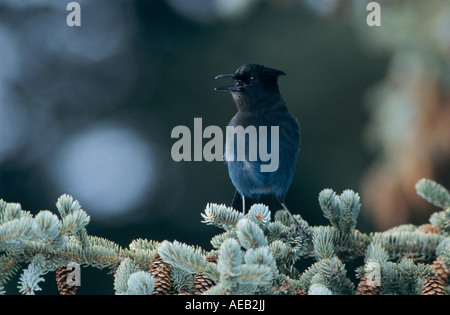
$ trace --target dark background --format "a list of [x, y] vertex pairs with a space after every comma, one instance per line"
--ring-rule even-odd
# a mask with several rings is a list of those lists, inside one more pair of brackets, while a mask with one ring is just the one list
[[[382, 3], [383, 13], [382, 25], [379, 29], [367, 27], [365, 5], [342, 1], [248, 1], [248, 8], [223, 14], [233, 7], [234, 1], [143, 1], [81, 1], [81, 27], [67, 27], [65, 2], [48, 0], [33, 4], [24, 4], [3, 0], [0, 4], [0, 169], [0, 197], [8, 202], [20, 202], [23, 208], [35, 214], [43, 208], [56, 212], [55, 201], [65, 192], [78, 200], [91, 217], [88, 234], [105, 237], [127, 248], [133, 239], [176, 240], [210, 249], [209, 239], [220, 230], [202, 224], [200, 215], [208, 202], [230, 204], [234, 191], [224, 162], [174, 162], [169, 152], [175, 140], [169, 136], [176, 125], [193, 126], [194, 116], [203, 118], [203, 126], [216, 125], [224, 129], [237, 110], [230, 95], [212, 90], [222, 83], [213, 79], [218, 74], [234, 72], [243, 63], [257, 63], [285, 71], [288, 75], [279, 79], [280, 90], [291, 111], [300, 121], [302, 132], [302, 145], [293, 182], [286, 199], [287, 206], [295, 213], [299, 213], [312, 225], [329, 224], [322, 216], [316, 197], [323, 188], [331, 188], [340, 194], [345, 188], [360, 192], [363, 206], [358, 228], [365, 232], [383, 229], [399, 223], [425, 223], [428, 215], [407, 214], [392, 220], [377, 221], [365, 194], [367, 175], [379, 163], [388, 163], [394, 154], [389, 138], [405, 144], [405, 126], [414, 126], [421, 106], [428, 104], [415, 96], [411, 77], [427, 78], [428, 64], [421, 59], [422, 38], [409, 42], [420, 6], [416, 0], [410, 16], [397, 17], [393, 26], [394, 12], [405, 12], [405, 2]], [[113, 294], [113, 275], [90, 268], [83, 268], [80, 294]], [[442, 79], [440, 71], [448, 74], [448, 59], [445, 32], [443, 38], [427, 49], [433, 52], [431, 59], [442, 63], [436, 75], [444, 108], [448, 108], [448, 78]], [[439, 159], [444, 166], [435, 171], [417, 169], [407, 184], [414, 193], [414, 182], [425, 176], [448, 181], [448, 146], [444, 146]], [[436, 7], [422, 19], [436, 18], [442, 7], [449, 9], [447, 3], [436, 0]], [[57, 292], [51, 276], [47, 276], [42, 293]], [[444, 125], [439, 144], [450, 139]], [[412, 57], [398, 52], [414, 50], [418, 53]], [[394, 215], [398, 206], [386, 207], [387, 212]], [[420, 105], [409, 108], [412, 99]], [[378, 112], [378, 108], [394, 108]]]

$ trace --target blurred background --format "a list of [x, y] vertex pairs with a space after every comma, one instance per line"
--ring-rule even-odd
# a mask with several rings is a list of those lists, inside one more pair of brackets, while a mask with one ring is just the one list
[[[64, 192], [76, 198], [91, 216], [88, 233], [110, 239], [125, 247], [134, 239], [175, 240], [210, 249], [209, 239], [220, 230], [201, 223], [201, 213], [209, 202], [230, 204], [234, 191], [224, 162], [174, 162], [169, 154], [175, 139], [171, 139], [171, 130], [178, 125], [193, 127], [194, 117], [202, 117], [204, 126], [217, 125], [224, 129], [237, 110], [229, 94], [212, 91], [220, 83], [214, 80], [215, 75], [233, 72], [243, 63], [258, 63], [285, 71], [288, 75], [279, 79], [280, 90], [291, 111], [299, 120], [302, 130], [302, 146], [294, 179], [286, 199], [288, 207], [305, 218], [312, 225], [327, 224], [316, 200], [321, 189], [332, 188], [339, 194], [346, 189], [353, 189], [361, 194], [362, 208], [358, 228], [363, 232], [383, 230], [402, 223], [424, 224], [434, 208], [416, 196], [414, 185], [421, 177], [428, 177], [450, 188], [450, 2], [446, 0], [409, 0], [381, 1], [381, 27], [368, 27], [366, 0], [113, 0], [77, 1], [81, 7], [81, 27], [69, 27], [66, 23], [68, 0], [0, 0], [0, 197], [8, 202], [18, 202], [33, 214], [44, 208], [56, 212], [55, 202]], [[85, 267], [79, 294], [113, 294], [113, 275]], [[56, 285], [47, 279], [43, 293], [56, 293]]]

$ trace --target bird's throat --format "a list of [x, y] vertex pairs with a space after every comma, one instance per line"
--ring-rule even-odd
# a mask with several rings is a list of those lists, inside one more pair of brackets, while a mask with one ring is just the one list
[[254, 112], [272, 110], [276, 109], [281, 106], [285, 106], [285, 103], [279, 93], [269, 95], [265, 96], [254, 97], [249, 97], [249, 96], [239, 92], [233, 92], [231, 93], [237, 107], [238, 111], [242, 112], [246, 112], [250, 111]]

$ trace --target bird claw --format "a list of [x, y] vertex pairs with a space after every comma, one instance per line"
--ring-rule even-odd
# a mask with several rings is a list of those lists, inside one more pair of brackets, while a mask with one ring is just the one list
[[298, 221], [294, 219], [292, 223], [291, 228], [294, 232], [296, 234], [301, 234], [299, 235], [303, 238], [306, 233], [306, 232], [302, 226], [298, 223]]

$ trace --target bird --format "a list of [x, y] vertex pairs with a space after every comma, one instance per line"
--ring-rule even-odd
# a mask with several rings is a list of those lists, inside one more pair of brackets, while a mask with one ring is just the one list
[[[230, 92], [237, 108], [237, 112], [226, 127], [244, 127], [255, 126], [258, 134], [258, 139], [262, 136], [259, 127], [266, 126], [268, 131], [278, 125], [278, 158], [279, 164], [277, 169], [271, 172], [261, 172], [261, 166], [265, 164], [260, 157], [252, 160], [249, 155], [249, 143], [250, 137], [246, 135], [245, 142], [240, 143], [245, 145], [245, 158], [240, 160], [237, 157], [239, 143], [236, 139], [236, 135], [227, 133], [225, 144], [225, 161], [228, 167], [229, 176], [236, 190], [232, 203], [233, 208], [238, 209], [238, 204], [242, 201], [242, 211], [245, 215], [246, 207], [256, 203], [264, 203], [270, 207], [274, 197], [289, 215], [294, 229], [302, 231], [299, 224], [285, 204], [285, 197], [293, 178], [300, 147], [300, 126], [297, 119], [290, 113], [279, 91], [278, 78], [286, 73], [282, 71], [256, 64], [244, 64], [236, 70], [234, 74], [227, 74], [217, 75], [214, 79], [228, 79], [234, 81], [234, 85], [214, 88], [218, 91], [225, 91]], [[263, 141], [267, 141], [266, 148], [271, 148], [271, 137], [267, 136]]]

